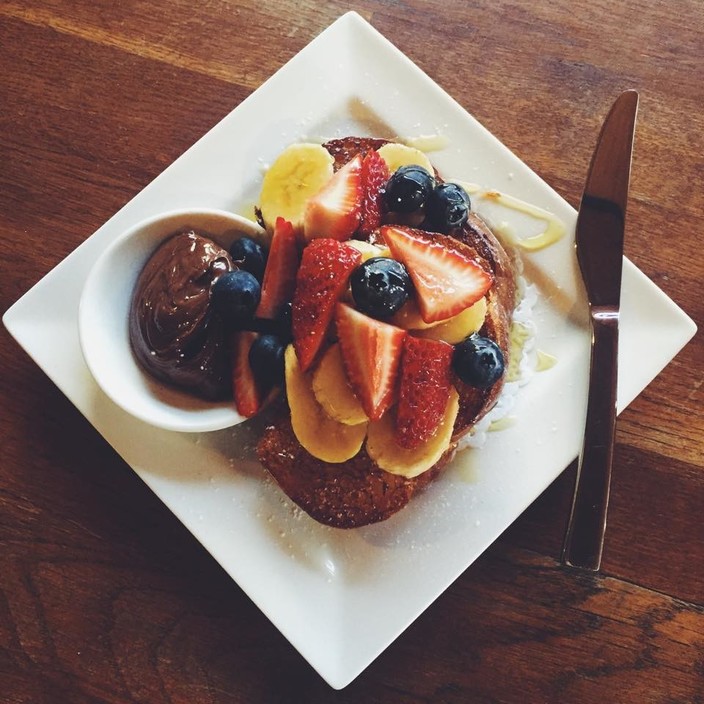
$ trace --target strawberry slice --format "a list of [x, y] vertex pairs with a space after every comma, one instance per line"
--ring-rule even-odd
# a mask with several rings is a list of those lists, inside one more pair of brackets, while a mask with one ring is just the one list
[[235, 403], [238, 413], [247, 418], [254, 416], [261, 408], [263, 401], [262, 394], [256, 383], [249, 361], [249, 351], [258, 334], [248, 331], [240, 331], [233, 334], [232, 339], [232, 384]]
[[349, 278], [353, 270], [361, 261], [361, 251], [348, 244], [331, 238], [313, 240], [304, 250], [300, 266], [298, 270], [292, 309], [292, 328], [293, 340], [300, 366], [304, 372], [310, 367], [322, 345], [328, 327], [334, 314], [336, 303], [347, 287]]
[[423, 320], [427, 323], [448, 319], [472, 305], [484, 296], [493, 283], [493, 276], [483, 269], [473, 258], [471, 249], [448, 235], [432, 234], [406, 227], [387, 226], [381, 228], [381, 233], [394, 258], [402, 262], [408, 270], [416, 291], [418, 304]]
[[435, 434], [444, 415], [452, 387], [451, 366], [454, 348], [446, 342], [414, 337], [409, 334], [404, 341], [401, 362], [399, 400], [396, 411], [396, 439], [400, 446], [410, 449], [420, 446]]
[[362, 168], [362, 157], [358, 155], [336, 172], [321, 190], [307, 201], [304, 216], [304, 236], [306, 240], [321, 238], [331, 238], [339, 240], [349, 239], [358, 228], [361, 216], [362, 190], [361, 174]]
[[279, 216], [276, 220], [262, 282], [260, 302], [256, 312], [256, 317], [271, 319], [275, 319], [285, 303], [291, 301], [294, 293], [299, 259], [296, 236], [292, 223]]
[[346, 304], [338, 303], [335, 316], [340, 347], [347, 378], [368, 417], [372, 420], [378, 420], [394, 401], [394, 394], [402, 347], [406, 332], [400, 328], [369, 317]]
[[375, 150], [371, 150], [363, 158], [361, 170], [362, 198], [360, 223], [358, 233], [366, 237], [380, 226], [383, 210], [383, 190], [389, 178], [389, 169], [382, 156]]

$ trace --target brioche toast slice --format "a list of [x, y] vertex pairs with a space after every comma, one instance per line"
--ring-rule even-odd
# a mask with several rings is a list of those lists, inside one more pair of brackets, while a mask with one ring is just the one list
[[[503, 377], [488, 389], [479, 389], [469, 386], [453, 375], [453, 383], [459, 395], [459, 410], [453, 429], [452, 440], [441, 458], [428, 470], [411, 479], [381, 470], [363, 448], [350, 460], [340, 463], [326, 463], [309, 454], [300, 444], [293, 431], [287, 405], [283, 401], [277, 407], [257, 446], [258, 458], [289, 498], [316, 520], [327, 525], [340, 528], [354, 528], [385, 520], [406, 506], [412, 498], [434, 480], [454, 455], [458, 441], [494, 406], [504, 384]], [[510, 352], [509, 338], [512, 314], [516, 301], [516, 291], [514, 267], [511, 259], [486, 224], [475, 213], [470, 213], [467, 224], [449, 233], [460, 249], [471, 252], [478, 263], [494, 277], [494, 283], [487, 296], [487, 312], [480, 334], [493, 340], [501, 349], [508, 367]], [[384, 144], [384, 140], [351, 137], [332, 141], [324, 145], [335, 159], [335, 167], [339, 168], [356, 155], [378, 148]], [[369, 239], [375, 241], [373, 232]]]

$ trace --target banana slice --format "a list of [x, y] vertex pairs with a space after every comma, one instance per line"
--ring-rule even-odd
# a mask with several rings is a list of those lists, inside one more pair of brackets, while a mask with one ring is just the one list
[[399, 143], [389, 143], [384, 145], [377, 150], [387, 164], [390, 173], [393, 174], [396, 170], [402, 166], [413, 165], [419, 165], [426, 169], [431, 174], [435, 173], [433, 167], [429, 159], [423, 152], [416, 148]]
[[415, 299], [411, 298], [392, 316], [391, 323], [403, 329], [416, 331], [429, 329], [443, 322], [444, 321], [438, 321], [431, 323], [426, 323], [423, 319]]
[[348, 382], [344, 367], [339, 344], [335, 343], [327, 350], [313, 374], [312, 381], [312, 388], [317, 400], [329, 417], [346, 425], [355, 425], [366, 422], [368, 419], [359, 401], [353, 392]]
[[482, 327], [486, 315], [487, 307], [486, 299], [482, 298], [473, 305], [454, 316], [431, 327], [421, 329], [416, 333], [420, 337], [444, 341], [454, 345], [462, 341], [467, 337], [476, 332]]
[[347, 241], [347, 244], [358, 250], [362, 255], [362, 262], [375, 257], [391, 257], [390, 249], [385, 245], [375, 245], [367, 241], [351, 239]]
[[281, 216], [292, 223], [297, 232], [302, 230], [306, 201], [318, 192], [333, 175], [333, 157], [322, 145], [310, 143], [297, 143], [289, 146], [280, 154], [265, 174], [260, 195], [259, 207], [265, 224], [268, 230], [272, 230], [277, 217]]
[[330, 418], [317, 401], [311, 385], [310, 376], [301, 371], [293, 345], [289, 345], [285, 352], [285, 369], [286, 387], [293, 431], [301, 445], [313, 456], [325, 462], [334, 463], [342, 463], [356, 455], [360, 450], [366, 436], [367, 422], [356, 425], [346, 425]]
[[399, 446], [396, 441], [394, 412], [388, 412], [378, 421], [369, 422], [366, 448], [370, 457], [381, 469], [394, 474], [412, 478], [430, 469], [442, 456], [450, 446], [454, 424], [459, 410], [459, 395], [453, 387], [442, 421], [434, 436], [421, 446], [411, 450]]

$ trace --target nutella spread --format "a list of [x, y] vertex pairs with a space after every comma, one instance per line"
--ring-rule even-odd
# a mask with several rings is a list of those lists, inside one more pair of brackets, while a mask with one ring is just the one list
[[207, 400], [225, 399], [231, 395], [231, 367], [227, 342], [227, 333], [219, 316], [213, 314], [209, 306], [211, 284], [218, 276], [235, 268], [229, 253], [204, 235], [189, 230], [177, 234], [165, 241], [154, 253], [145, 266], [138, 279], [131, 307], [129, 324], [131, 344], [137, 358], [149, 373], [171, 385], [179, 387]]

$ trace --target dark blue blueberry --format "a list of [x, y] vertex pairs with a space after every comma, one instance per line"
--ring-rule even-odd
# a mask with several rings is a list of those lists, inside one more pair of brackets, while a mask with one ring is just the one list
[[455, 346], [452, 364], [454, 371], [461, 380], [471, 386], [482, 389], [489, 388], [500, 379], [504, 371], [504, 359], [502, 351], [494, 341], [478, 334], [474, 334]]
[[264, 250], [259, 243], [248, 237], [244, 237], [235, 240], [230, 248], [229, 252], [236, 265], [241, 269], [251, 273], [261, 282], [263, 278], [266, 262], [266, 255]]
[[242, 270], [233, 270], [218, 277], [213, 284], [211, 290], [211, 303], [214, 310], [222, 317], [226, 324], [234, 328], [242, 327], [253, 318], [261, 296], [261, 285], [252, 273]]
[[388, 210], [400, 213], [409, 213], [417, 211], [423, 208], [435, 185], [435, 178], [424, 168], [417, 165], [409, 165], [398, 168], [387, 182], [384, 193], [384, 199]]
[[285, 375], [284, 355], [285, 345], [278, 336], [267, 334], [262, 334], [257, 337], [250, 347], [248, 360], [256, 381], [260, 388], [267, 390], [275, 385], [283, 386]]
[[432, 224], [444, 233], [453, 228], [460, 227], [466, 223], [471, 206], [470, 199], [465, 190], [457, 184], [451, 183], [444, 183], [437, 186], [429, 196], [426, 206], [426, 213]]
[[382, 319], [390, 317], [403, 306], [411, 292], [412, 286], [408, 271], [402, 263], [386, 257], [375, 257], [369, 259], [354, 270], [351, 279], [351, 290], [357, 308], [362, 312], [374, 318]]
[[254, 317], [243, 321], [239, 324], [240, 329], [256, 332], [268, 335], [274, 335], [280, 338], [283, 344], [287, 344], [292, 341], [292, 302], [287, 302], [282, 307], [274, 319], [258, 317]]
[[276, 322], [280, 337], [287, 342], [292, 340], [292, 302], [286, 302], [281, 308], [276, 317], [275, 322]]

